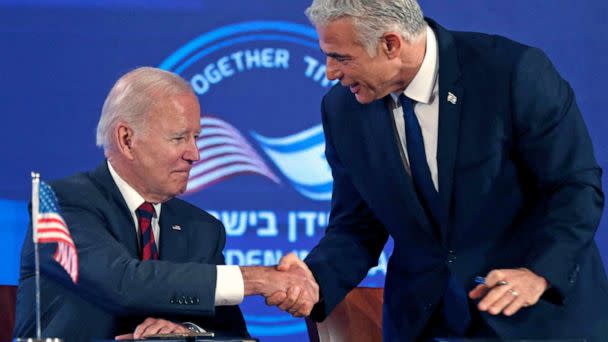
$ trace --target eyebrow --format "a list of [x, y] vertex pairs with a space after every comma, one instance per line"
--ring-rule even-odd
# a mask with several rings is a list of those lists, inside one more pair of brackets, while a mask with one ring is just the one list
[[346, 54], [346, 55], [333, 52], [328, 52], [324, 54], [328, 57], [335, 58], [353, 58], [350, 55]]
[[[189, 134], [189, 131], [186, 129], [178, 131], [177, 132], [173, 132], [171, 135], [171, 137], [176, 137], [185, 136]], [[200, 130], [195, 133], [198, 134], [199, 134]]]
[[333, 52], [327, 52], [320, 48], [320, 52], [324, 54], [325, 56], [333, 58], [352, 58], [352, 56], [348, 55], [344, 55], [339, 53]]

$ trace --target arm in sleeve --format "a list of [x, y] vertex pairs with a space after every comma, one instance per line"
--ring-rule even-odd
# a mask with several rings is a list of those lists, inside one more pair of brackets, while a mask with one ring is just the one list
[[[108, 223], [102, 213], [93, 206], [86, 204], [86, 199], [82, 198], [76, 203], [61, 201], [62, 195], [58, 192], [63, 216], [68, 226], [77, 249], [79, 261], [79, 279], [77, 284], [73, 284], [67, 274], [51, 257], [55, 244], [42, 245], [41, 252], [48, 254], [41, 260], [41, 269], [42, 273], [90, 301], [118, 315], [213, 315], [215, 310], [216, 265], [193, 262], [179, 263], [160, 260], [142, 262], [132, 256], [124, 245], [117, 241], [108, 228]], [[188, 300], [188, 305], [178, 302], [183, 301]]]
[[577, 263], [580, 253], [592, 243], [601, 215], [604, 199], [601, 187], [601, 171], [594, 157], [592, 144], [580, 112], [576, 104], [573, 90], [566, 81], [562, 79], [546, 56], [539, 49], [529, 49], [522, 56], [512, 80], [513, 107], [517, 157], [521, 159], [525, 172], [531, 175], [538, 198], [536, 229], [534, 233], [535, 247], [528, 255], [526, 266], [546, 279], [551, 285], [551, 291], [557, 293], [559, 300], [564, 300], [574, 284], [579, 267]]
[[384, 227], [375, 217], [352, 183], [333, 145], [331, 131], [325, 109], [325, 98], [322, 107], [323, 122], [326, 144], [326, 157], [332, 171], [333, 181], [332, 204], [329, 222], [324, 236], [319, 243], [310, 253], [305, 260], [320, 287], [321, 301], [313, 308], [312, 317], [316, 320], [323, 320], [348, 293], [353, 288], [365, 277], [370, 268], [376, 265], [382, 249], [388, 238], [388, 234]]

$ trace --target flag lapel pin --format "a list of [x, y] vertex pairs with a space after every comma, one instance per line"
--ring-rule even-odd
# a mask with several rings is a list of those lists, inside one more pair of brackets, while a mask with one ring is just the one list
[[452, 104], [456, 104], [457, 102], [457, 98], [453, 93], [449, 92], [448, 91], [447, 101], [451, 103]]

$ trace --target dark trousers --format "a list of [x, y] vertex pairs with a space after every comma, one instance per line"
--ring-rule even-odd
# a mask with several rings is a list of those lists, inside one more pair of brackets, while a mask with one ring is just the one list
[[440, 303], [431, 316], [421, 334], [417, 340], [419, 342], [433, 342], [435, 338], [461, 338], [465, 337], [472, 338], [497, 338], [498, 336], [494, 331], [483, 319], [475, 303], [469, 300], [469, 309], [471, 316], [471, 322], [464, 336], [454, 332], [450, 329], [445, 320], [443, 313], [443, 303]]

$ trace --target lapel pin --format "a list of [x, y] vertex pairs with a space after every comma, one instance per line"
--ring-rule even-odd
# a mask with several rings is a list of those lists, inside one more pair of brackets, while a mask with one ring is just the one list
[[182, 229], [180, 225], [173, 225], [172, 228], [172, 230], [181, 231]]
[[448, 91], [447, 101], [451, 103], [452, 104], [456, 104], [457, 102], [457, 98], [453, 93], [449, 92]]

